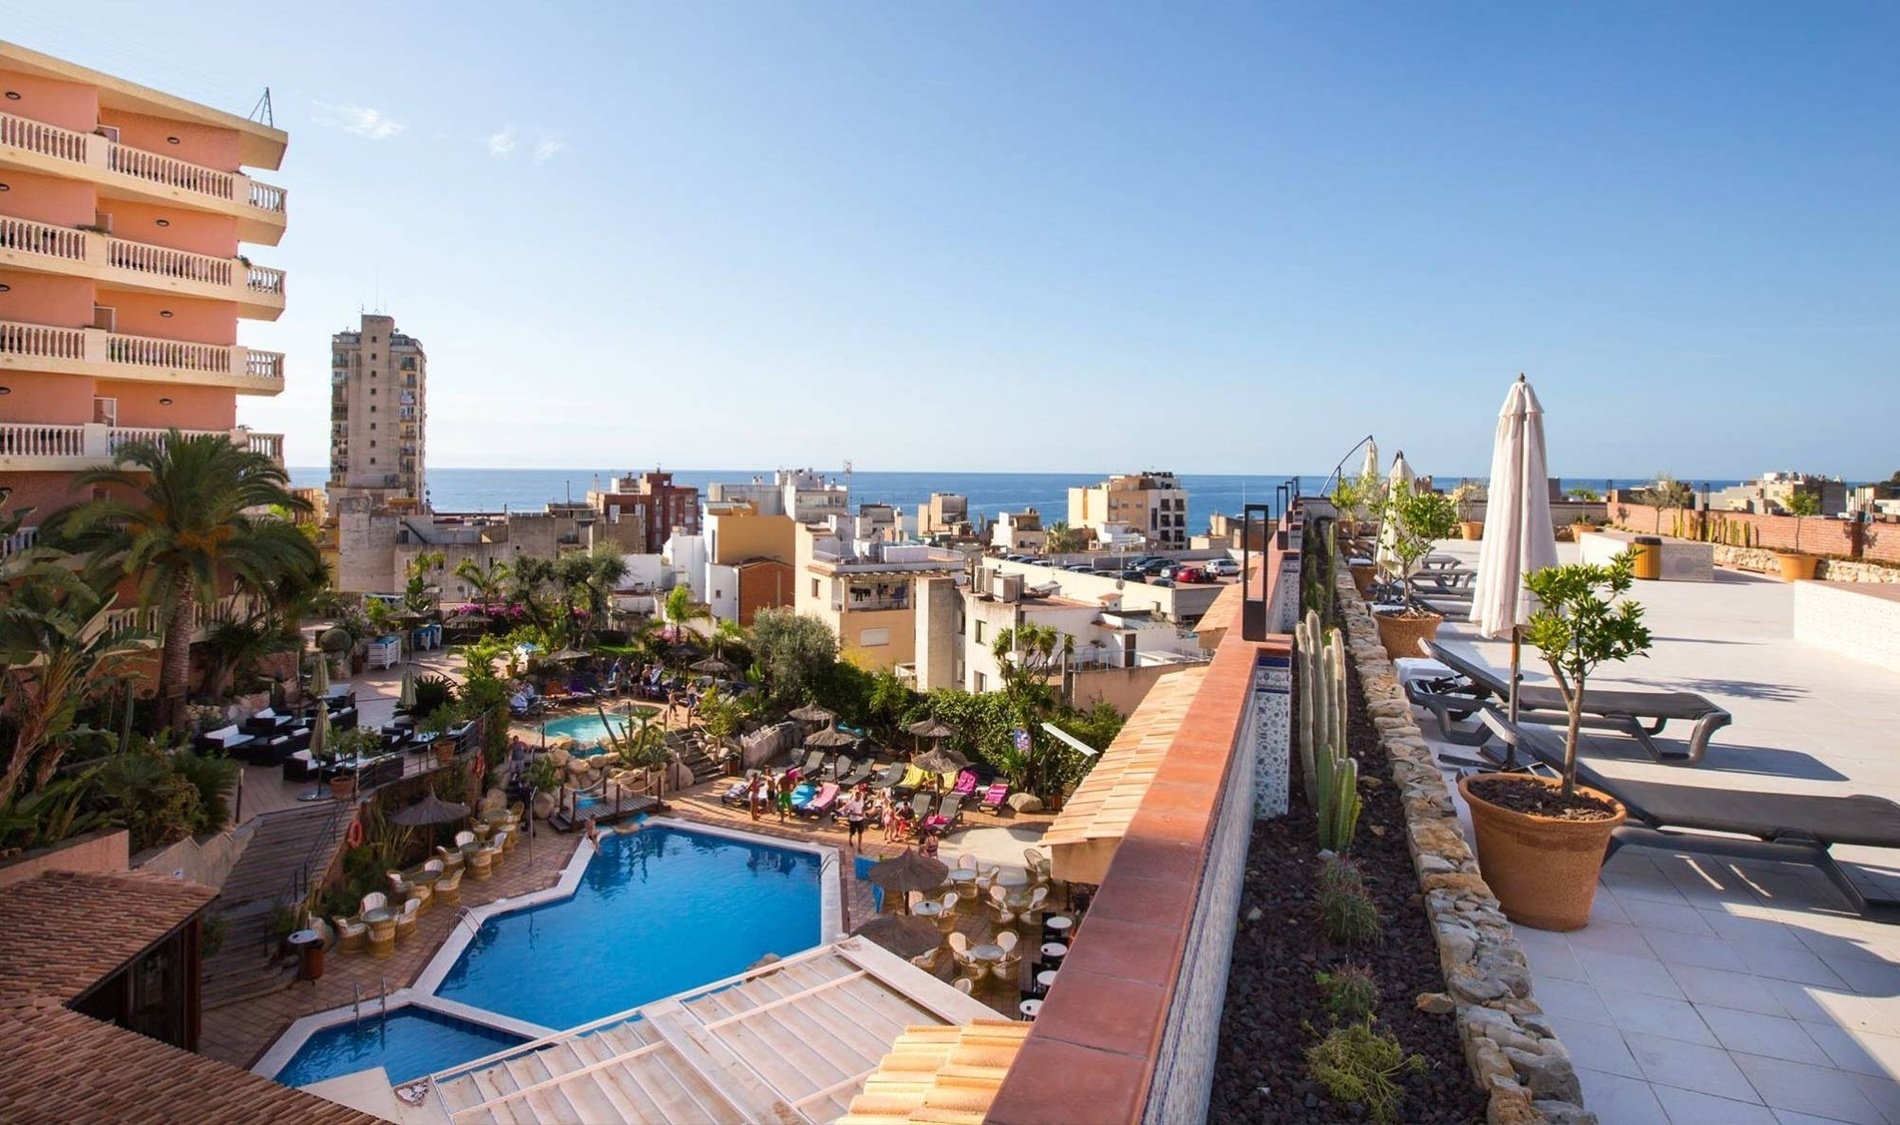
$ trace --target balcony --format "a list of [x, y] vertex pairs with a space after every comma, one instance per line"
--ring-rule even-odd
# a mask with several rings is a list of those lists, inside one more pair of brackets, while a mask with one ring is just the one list
[[[0, 471], [75, 471], [111, 463], [119, 450], [135, 442], [165, 443], [168, 433], [167, 429], [114, 427], [95, 423], [79, 425], [47, 425], [27, 423], [0, 423]], [[227, 431], [180, 431], [186, 436], [214, 433], [225, 436], [240, 447], [264, 454], [281, 466], [284, 435], [257, 433], [241, 427]]]
[[83, 134], [19, 116], [0, 113], [0, 166], [69, 179], [83, 179], [96, 185], [103, 197], [169, 204], [238, 218], [240, 240], [274, 246], [281, 240], [287, 221], [285, 189], [251, 179], [243, 173], [225, 172], [117, 143], [103, 136]]
[[68, 328], [0, 320], [0, 370], [22, 370], [136, 381], [228, 387], [243, 393], [270, 395], [280, 394], [284, 386], [284, 354], [234, 347], [112, 333], [99, 328]]
[[15, 553], [30, 549], [36, 545], [40, 528], [36, 527], [23, 528], [10, 536], [0, 538], [0, 559], [4, 559]]
[[117, 238], [109, 235], [0, 215], [0, 265], [26, 270], [84, 277], [107, 285], [142, 291], [236, 302], [239, 316], [255, 319], [276, 320], [285, 307], [285, 276], [282, 270], [247, 265], [242, 258], [220, 258]]

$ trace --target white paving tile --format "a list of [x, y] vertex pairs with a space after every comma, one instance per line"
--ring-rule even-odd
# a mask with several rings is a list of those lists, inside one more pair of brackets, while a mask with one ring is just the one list
[[1681, 988], [1664, 965], [1652, 956], [1629, 956], [1583, 948], [1576, 950], [1576, 954], [1590, 980], [1599, 987], [1609, 987], [1678, 999], [1685, 998]]
[[1802, 1025], [1807, 1035], [1825, 1054], [1828, 1061], [1839, 1069], [1869, 1076], [1894, 1078], [1900, 1069], [1900, 1038], [1851, 1031], [1833, 1023], [1808, 1023]]
[[1537, 980], [1534, 984], [1533, 998], [1549, 1016], [1560, 1021], [1578, 1020], [1613, 1027], [1614, 1021], [1594, 987], [1586, 983], [1551, 978]]
[[1857, 994], [1872, 998], [1900, 998], [1900, 966], [1881, 962], [1871, 962], [1862, 958], [1843, 956], [1834, 956], [1823, 960], [1823, 964]]
[[1744, 1096], [1751, 1101], [1760, 1100], [1754, 1097], [1748, 1082], [1726, 1051], [1722, 1048], [1632, 1032], [1624, 1034], [1625, 1042], [1650, 1081], [1720, 1096]]
[[1729, 1050], [1821, 1065], [1831, 1065], [1831, 1058], [1800, 1023], [1789, 1018], [1710, 1006], [1699, 1010], [1699, 1014], [1723, 1047]]
[[1821, 988], [1846, 989], [1846, 984], [1827, 964], [1804, 947], [1798, 948], [1743, 943], [1735, 945], [1735, 949], [1749, 970], [1757, 976], [1796, 982]]
[[1777, 946], [1800, 950], [1807, 948], [1800, 938], [1788, 927], [1773, 919], [1740, 915], [1729, 911], [1702, 910], [1703, 920], [1721, 937], [1738, 945], [1759, 946]]
[[1582, 929], [1563, 935], [1574, 952], [1594, 951], [1644, 958], [1654, 958], [1654, 952], [1636, 926], [1607, 923], [1592, 923]]
[[1649, 1083], [1631, 1078], [1578, 1068], [1578, 1072], [1586, 1106], [1606, 1125], [1670, 1125], [1668, 1118]]
[[1900, 1122], [1900, 1084], [1891, 1076], [1869, 1076], [1856, 1074], [1852, 1077], [1863, 1095], [1881, 1112], [1889, 1123]]
[[1712, 938], [1718, 936], [1704, 919], [1701, 912], [1690, 906], [1637, 898], [1622, 906], [1631, 924], [1642, 930], [1646, 936], [1652, 936], [1659, 931]]
[[1710, 933], [1698, 935], [1667, 931], [1652, 931], [1645, 938], [1659, 960], [1668, 965], [1680, 965], [1738, 971], [1747, 971], [1746, 963], [1728, 944]]
[[1644, 1079], [1644, 1075], [1624, 1041], [1621, 1032], [1614, 1027], [1578, 1020], [1554, 1020], [1558, 1037], [1570, 1054], [1575, 1066], [1635, 1079]]
[[[1687, 998], [1699, 1007], [1714, 1006], [1779, 1015], [1790, 1014], [1772, 989], [1764, 988], [1762, 981], [1751, 974], [1689, 966], [1672, 966], [1669, 971]], [[1815, 1005], [1814, 1011], [1823, 1011]]]
[[1653, 1087], [1653, 1092], [1661, 1103], [1671, 1125], [1777, 1125], [1774, 1112], [1765, 1106], [1658, 1084]]
[[[1626, 1032], [1638, 1032], [1710, 1046], [1721, 1046], [1717, 1037], [1689, 1001], [1600, 987], [1598, 994], [1619, 1030]], [[1799, 1028], [1788, 1020], [1794, 1033], [1800, 1034]]]
[[1854, 1076], [1836, 1069], [1761, 1056], [1738, 1054], [1736, 1060], [1763, 1102], [1777, 1109], [1786, 1109], [1859, 1125], [1887, 1125], [1886, 1117], [1862, 1092]]
[[1774, 1112], [1777, 1125], [1844, 1125], [1839, 1119], [1825, 1118], [1777, 1108]]
[[1587, 982], [1588, 978], [1565, 936], [1520, 928], [1517, 932], [1531, 969], [1535, 977]]

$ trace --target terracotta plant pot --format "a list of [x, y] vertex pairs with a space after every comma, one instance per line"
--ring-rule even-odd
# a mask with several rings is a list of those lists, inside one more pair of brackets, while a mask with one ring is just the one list
[[[1578, 792], [1610, 802], [1616, 810], [1614, 817], [1593, 821], [1576, 821], [1519, 812], [1490, 803], [1469, 789], [1472, 778], [1462, 778], [1458, 786], [1471, 811], [1481, 872], [1511, 922], [1542, 930], [1567, 931], [1581, 928], [1588, 923], [1604, 855], [1613, 832], [1624, 823], [1627, 814], [1622, 805], [1600, 792], [1578, 785]], [[1552, 787], [1561, 784], [1551, 779], [1526, 778]]]
[[331, 778], [329, 783], [333, 799], [342, 800], [355, 798], [357, 784], [356, 779], [351, 776], [340, 775]]
[[1819, 559], [1815, 556], [1793, 552], [1778, 553], [1777, 559], [1782, 579], [1787, 582], [1792, 582], [1813, 579]]
[[1433, 639], [1443, 619], [1441, 615], [1430, 613], [1406, 614], [1381, 614], [1374, 615], [1382, 642], [1390, 658], [1422, 658], [1426, 655], [1420, 647], [1419, 641]]
[[439, 738], [433, 748], [439, 764], [446, 765], [450, 764], [453, 760], [456, 748], [455, 743], [447, 738]]
[[1377, 569], [1374, 564], [1349, 564], [1349, 570], [1354, 584], [1361, 598], [1368, 597], [1371, 584]]
[[1477, 541], [1482, 539], [1483, 521], [1460, 521], [1459, 526], [1462, 539], [1469, 541]]

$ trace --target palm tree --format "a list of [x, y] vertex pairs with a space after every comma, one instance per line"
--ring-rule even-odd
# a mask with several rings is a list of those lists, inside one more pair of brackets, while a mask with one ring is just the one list
[[664, 617], [674, 628], [674, 639], [676, 647], [684, 641], [686, 627], [691, 621], [711, 619], [709, 607], [694, 602], [690, 586], [685, 585], [676, 586], [667, 594], [662, 606]]
[[214, 695], [221, 695], [238, 672], [255, 667], [266, 658], [281, 652], [294, 651], [301, 647], [297, 637], [287, 635], [271, 613], [255, 613], [243, 619], [218, 622], [207, 633], [205, 647], [211, 658], [211, 667], [205, 672], [204, 689]]
[[466, 581], [476, 595], [477, 600], [485, 611], [491, 602], [500, 598], [512, 570], [507, 563], [493, 558], [486, 559], [483, 565], [478, 566], [473, 557], [464, 557], [454, 570], [454, 574]]
[[113, 624], [113, 597], [102, 596], [58, 564], [44, 563], [18, 571], [0, 613], [0, 710], [12, 723], [15, 740], [0, 783], [0, 807], [12, 800], [29, 765], [37, 759], [35, 788], [44, 786], [53, 775], [69, 744], [67, 739], [80, 709], [111, 694], [134, 673], [137, 657], [145, 650], [142, 634]]
[[105, 488], [108, 495], [62, 511], [49, 520], [55, 541], [90, 556], [91, 576], [103, 583], [134, 581], [141, 606], [156, 610], [163, 629], [158, 688], [162, 725], [181, 727], [189, 675], [190, 644], [198, 606], [215, 602], [228, 584], [265, 601], [285, 575], [320, 576], [323, 568], [316, 546], [293, 524], [267, 514], [274, 506], [301, 513], [310, 505], [289, 491], [287, 471], [263, 454], [237, 446], [221, 434], [185, 436], [173, 429], [162, 440], [127, 444], [119, 450], [111, 467], [82, 471], [75, 480], [75, 491]]

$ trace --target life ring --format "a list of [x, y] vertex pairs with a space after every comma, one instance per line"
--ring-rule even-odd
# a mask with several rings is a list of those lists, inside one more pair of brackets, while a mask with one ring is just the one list
[[352, 848], [360, 847], [364, 843], [365, 833], [361, 820], [352, 820], [345, 836], [347, 845]]
[[484, 777], [486, 772], [485, 755], [479, 754], [475, 757], [472, 774], [474, 778], [478, 781]]

